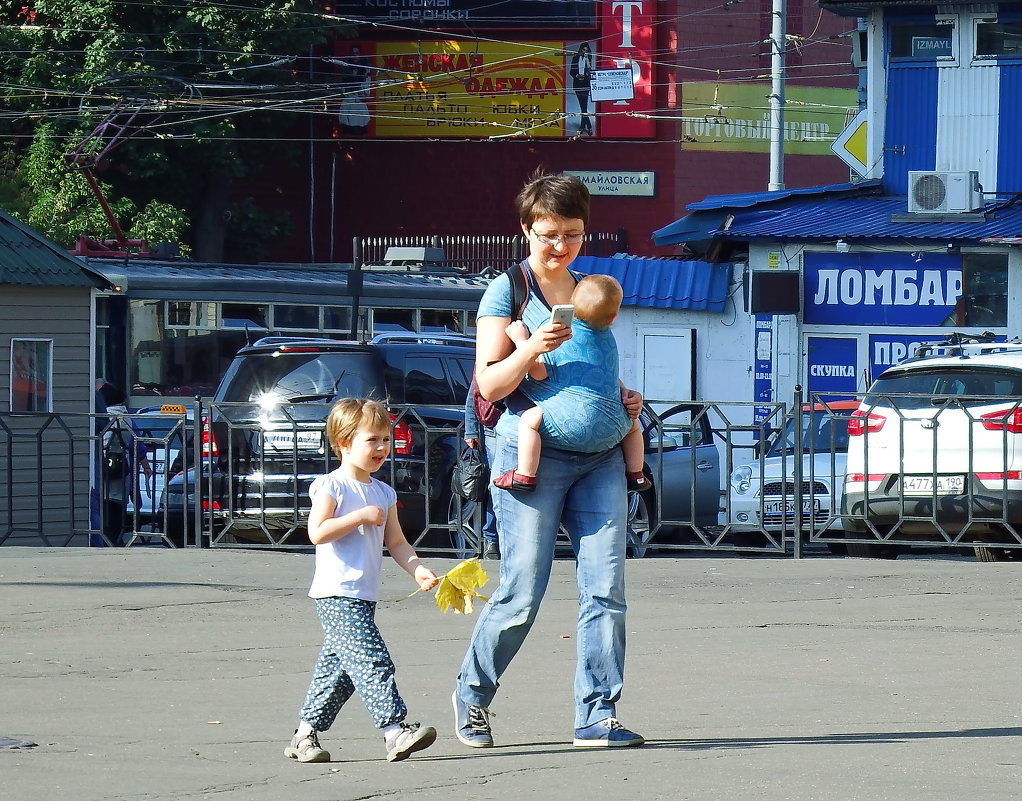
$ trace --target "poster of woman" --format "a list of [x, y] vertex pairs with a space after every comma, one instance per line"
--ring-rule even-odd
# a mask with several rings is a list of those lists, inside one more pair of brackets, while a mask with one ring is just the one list
[[590, 86], [595, 65], [595, 55], [589, 42], [581, 42], [570, 56], [567, 71], [568, 80], [566, 86], [570, 85], [570, 91], [566, 91], [565, 110], [567, 117], [565, 127], [565, 135], [595, 136], [594, 115], [590, 115]]

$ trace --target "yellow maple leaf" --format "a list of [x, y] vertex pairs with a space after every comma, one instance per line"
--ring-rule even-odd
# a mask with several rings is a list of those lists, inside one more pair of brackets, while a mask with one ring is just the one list
[[453, 609], [456, 614], [471, 614], [474, 607], [474, 599], [479, 598], [486, 602], [487, 597], [478, 593], [477, 589], [487, 583], [488, 577], [477, 557], [460, 563], [443, 576], [436, 590], [436, 604], [444, 612]]

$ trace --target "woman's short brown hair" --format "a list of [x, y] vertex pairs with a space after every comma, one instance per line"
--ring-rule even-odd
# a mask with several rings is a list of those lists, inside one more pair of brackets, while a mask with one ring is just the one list
[[378, 401], [362, 398], [345, 398], [336, 402], [329, 412], [326, 423], [326, 434], [331, 448], [337, 457], [341, 459], [340, 446], [348, 446], [359, 429], [374, 431], [390, 430], [391, 424], [390, 415], [385, 405]]
[[534, 172], [516, 198], [516, 205], [520, 221], [527, 226], [544, 217], [556, 217], [566, 219], [580, 219], [588, 228], [590, 212], [590, 192], [578, 177], [565, 174], [548, 174], [539, 169]]

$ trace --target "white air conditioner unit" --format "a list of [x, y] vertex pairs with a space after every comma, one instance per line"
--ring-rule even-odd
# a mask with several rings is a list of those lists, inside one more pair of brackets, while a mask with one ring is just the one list
[[908, 212], [913, 213], [953, 213], [974, 211], [983, 207], [983, 201], [978, 171], [908, 171]]

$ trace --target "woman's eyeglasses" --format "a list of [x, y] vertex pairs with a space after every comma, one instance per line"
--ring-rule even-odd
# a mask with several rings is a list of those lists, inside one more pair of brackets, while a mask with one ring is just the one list
[[545, 245], [551, 246], [560, 244], [571, 245], [575, 245], [580, 243], [585, 239], [585, 234], [551, 235], [544, 235], [540, 234], [530, 227], [530, 232], [535, 235], [538, 241]]

